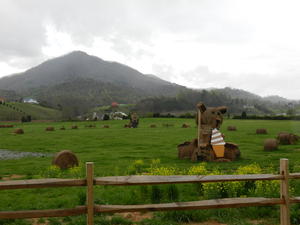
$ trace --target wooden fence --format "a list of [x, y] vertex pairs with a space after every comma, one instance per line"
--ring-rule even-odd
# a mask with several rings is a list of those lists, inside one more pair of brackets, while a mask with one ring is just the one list
[[[0, 211], [0, 219], [32, 218], [51, 217], [61, 217], [87, 214], [87, 225], [94, 225], [94, 213], [101, 213], [134, 212], [181, 210], [196, 210], [205, 209], [228, 208], [233, 208], [253, 206], [257, 206], [280, 205], [280, 225], [290, 225], [290, 204], [295, 203], [300, 203], [300, 197], [289, 198], [289, 179], [300, 179], [300, 173], [295, 173], [289, 174], [288, 165], [288, 159], [280, 159], [280, 175], [268, 174], [230, 175], [186, 176], [118, 176], [94, 178], [93, 171], [93, 163], [90, 162], [86, 163], [86, 179], [43, 179], [21, 180], [8, 181], [0, 182], [0, 190], [15, 189], [38, 188], [86, 186], [87, 190], [86, 205], [68, 209], [31, 210], [21, 211]], [[242, 181], [256, 181], [259, 180], [281, 180], [280, 191], [280, 198], [266, 198], [262, 197], [240, 198], [229, 198], [208, 200], [157, 204], [133, 205], [102, 205], [94, 204], [93, 189], [93, 185], [117, 185], [121, 186], [136, 185], [176, 184], [183, 183], [196, 183], [219, 182]]]

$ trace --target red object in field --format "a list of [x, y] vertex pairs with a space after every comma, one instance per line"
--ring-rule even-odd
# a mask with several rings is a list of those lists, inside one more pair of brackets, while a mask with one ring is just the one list
[[111, 105], [113, 107], [118, 107], [118, 103], [116, 102], [112, 102]]

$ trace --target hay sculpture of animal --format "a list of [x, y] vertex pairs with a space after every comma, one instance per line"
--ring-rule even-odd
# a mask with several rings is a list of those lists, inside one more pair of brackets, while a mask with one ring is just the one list
[[[198, 126], [198, 138], [197, 138], [190, 142], [188, 141], [182, 144], [178, 145], [178, 157], [181, 159], [188, 158], [192, 161], [198, 161], [196, 160], [205, 161], [215, 161], [224, 162], [231, 161], [235, 160], [240, 157], [240, 152], [237, 145], [233, 143], [224, 142], [224, 151], [222, 157], [216, 155], [216, 152], [212, 143], [212, 134], [213, 130], [218, 131], [223, 121], [223, 114], [227, 111], [227, 107], [224, 106], [218, 107], [207, 108], [203, 103], [198, 103], [197, 108], [198, 112], [196, 118], [196, 123]], [[220, 138], [221, 140], [225, 137], [220, 134], [217, 135], [221, 135]], [[218, 139], [215, 140], [218, 141]]]
[[182, 128], [189, 128], [191, 126], [189, 125], [184, 123], [183, 125], [182, 123]]
[[17, 134], [24, 134], [24, 133], [23, 129], [19, 128], [18, 128], [14, 130], [14, 133]]
[[271, 138], [269, 139], [264, 140], [264, 150], [267, 151], [273, 151], [278, 149], [278, 140], [276, 139]]
[[78, 126], [76, 125], [74, 125], [70, 128], [73, 129], [78, 129]]
[[294, 144], [299, 140], [299, 136], [291, 133], [285, 132], [280, 132], [277, 137], [277, 139], [279, 142], [279, 144], [285, 145], [289, 145]]
[[52, 161], [52, 165], [56, 165], [57, 166], [61, 169], [66, 169], [80, 165], [77, 157], [72, 151], [68, 150], [63, 150], [59, 152], [54, 156], [54, 157]]
[[55, 130], [54, 127], [46, 127], [45, 131], [54, 131]]
[[264, 128], [258, 128], [260, 129], [256, 129], [256, 134], [267, 134], [267, 130]]
[[229, 131], [237, 131], [237, 128], [234, 126], [228, 126], [227, 129]]
[[135, 112], [131, 114], [130, 117], [130, 121], [129, 126], [132, 128], [137, 128], [139, 123], [139, 118], [137, 114], [137, 112], [136, 114]]

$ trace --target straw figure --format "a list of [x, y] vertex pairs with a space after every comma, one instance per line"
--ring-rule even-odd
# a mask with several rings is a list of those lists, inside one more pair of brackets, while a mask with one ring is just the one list
[[130, 120], [129, 127], [132, 128], [137, 128], [139, 123], [139, 118], [137, 114], [138, 113], [133, 112], [130, 116]]
[[221, 162], [232, 161], [240, 157], [240, 152], [237, 145], [233, 143], [229, 143], [224, 141], [224, 135], [220, 133], [219, 129], [223, 121], [223, 114], [227, 112], [227, 107], [223, 106], [219, 107], [207, 108], [202, 102], [197, 105], [197, 110], [196, 123], [198, 126], [198, 138], [193, 140], [192, 142], [185, 142], [182, 144], [178, 145], [178, 157], [181, 159], [185, 158], [189, 158], [193, 161], [217, 161]]
[[57, 166], [61, 169], [66, 169], [80, 165], [78, 159], [74, 153], [69, 150], [63, 150], [59, 152], [54, 156], [54, 157], [52, 161], [52, 165], [56, 165]]

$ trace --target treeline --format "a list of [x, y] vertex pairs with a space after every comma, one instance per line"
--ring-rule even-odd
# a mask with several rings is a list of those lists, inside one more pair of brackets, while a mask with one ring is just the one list
[[[138, 102], [136, 106], [136, 110], [140, 112], [150, 112], [161, 113], [181, 111], [194, 111], [195, 107], [198, 102], [204, 102], [207, 106], [212, 107], [219, 106], [223, 105], [228, 106], [228, 113], [233, 115], [236, 114], [241, 114], [241, 112], [246, 111], [247, 113], [258, 114], [268, 114], [273, 113], [273, 109], [264, 101], [235, 98], [234, 99], [230, 97], [219, 91], [211, 90], [210, 91], [206, 90], [199, 91], [191, 90], [186, 90], [178, 93], [176, 97], [152, 97], [144, 99]], [[244, 109], [247, 105], [251, 105], [251, 107]]]
[[241, 119], [258, 120], [300, 120], [300, 115], [294, 116], [285, 116], [281, 115], [279, 116], [273, 115], [275, 116], [266, 115], [262, 116], [258, 115], [247, 115], [246, 117], [241, 115], [242, 116], [238, 116], [236, 115], [231, 118], [233, 119]]

